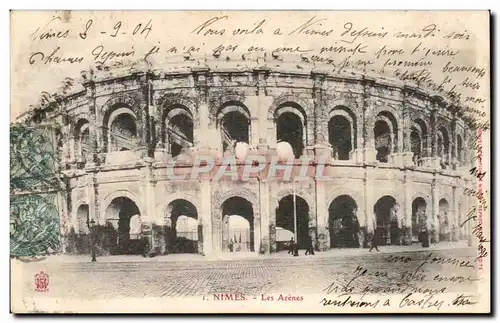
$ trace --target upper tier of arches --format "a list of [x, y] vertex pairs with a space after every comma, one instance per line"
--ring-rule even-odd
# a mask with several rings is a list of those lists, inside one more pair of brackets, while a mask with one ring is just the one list
[[[222, 153], [234, 151], [237, 142], [244, 142], [254, 147], [261, 142], [272, 146], [282, 141], [290, 143], [296, 158], [306, 154], [307, 149], [319, 143], [328, 145], [332, 160], [355, 160], [361, 151], [372, 150], [376, 160], [380, 163], [390, 163], [394, 154], [411, 153], [414, 166], [422, 166], [428, 157], [438, 157], [441, 169], [448, 169], [467, 163], [467, 144], [471, 137], [459, 113], [449, 111], [441, 113], [440, 99], [418, 97], [424, 104], [418, 104], [392, 88], [389, 92], [393, 97], [377, 96], [373, 89], [363, 93], [346, 91], [347, 85], [334, 90], [320, 87], [294, 89], [280, 85], [265, 85], [274, 90], [263, 91], [253, 83], [254, 93], [248, 90], [252, 86], [242, 84], [238, 87], [206, 89], [202, 92], [195, 81], [190, 91], [180, 91], [175, 88], [155, 90], [152, 85], [146, 97], [142, 91], [113, 92], [96, 100], [95, 106], [82, 104], [69, 119], [70, 134], [74, 140], [71, 159], [89, 160], [85, 155], [147, 148], [149, 152], [161, 147], [174, 157], [181, 154], [184, 150], [199, 144], [208, 136], [218, 138], [210, 147], [220, 149]], [[215, 133], [206, 131], [215, 129]]]

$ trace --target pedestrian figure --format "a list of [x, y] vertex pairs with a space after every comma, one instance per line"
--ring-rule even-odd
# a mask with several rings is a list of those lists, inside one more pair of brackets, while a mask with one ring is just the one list
[[308, 243], [307, 248], [305, 254], [306, 255], [316, 255], [314, 254], [314, 250], [313, 243], [311, 237], [308, 237]]
[[292, 237], [289, 242], [288, 248], [289, 248], [288, 254], [293, 254], [294, 252], [294, 238]]
[[230, 239], [229, 244], [229, 248], [230, 252], [233, 252], [233, 241], [234, 240]]
[[376, 233], [372, 235], [371, 244], [371, 248], [370, 246], [369, 252], [370, 252], [375, 248], [379, 253], [378, 244], [379, 246], [379, 242], [378, 233], [377, 235]]
[[421, 234], [422, 234], [422, 247], [427, 248], [429, 247], [429, 231], [428, 233], [427, 229], [424, 229]]
[[297, 243], [294, 242], [293, 247], [293, 256], [299, 256], [298, 251], [299, 247]]

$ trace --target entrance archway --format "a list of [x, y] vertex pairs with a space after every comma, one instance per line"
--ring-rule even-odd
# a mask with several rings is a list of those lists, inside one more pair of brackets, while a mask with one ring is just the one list
[[450, 221], [449, 214], [449, 204], [447, 200], [443, 198], [439, 202], [439, 240], [442, 241], [451, 241]]
[[106, 209], [105, 214], [106, 222], [111, 223], [116, 232], [117, 238], [110, 251], [116, 254], [140, 254], [143, 252], [144, 246], [141, 240], [141, 229], [140, 212], [135, 202], [126, 197], [118, 197], [113, 199]]
[[335, 198], [331, 203], [329, 207], [329, 222], [330, 244], [330, 248], [358, 248], [360, 244], [358, 235], [360, 227], [357, 216], [357, 205], [353, 198], [348, 195], [342, 195]]
[[419, 236], [421, 231], [422, 232], [425, 227], [426, 229], [427, 221], [427, 217], [426, 213], [427, 205], [426, 200], [420, 197], [416, 197], [412, 203], [412, 242], [420, 242]]
[[198, 215], [196, 207], [189, 201], [182, 199], [177, 199], [171, 202], [170, 202], [167, 208], [167, 225], [165, 234], [167, 242], [167, 248], [169, 253], [198, 253], [201, 233], [201, 227], [198, 222]]
[[252, 203], [242, 197], [235, 196], [227, 199], [222, 205], [223, 222], [222, 243], [222, 250], [226, 252], [255, 252], [254, 241], [254, 215]]
[[[285, 244], [289, 239], [295, 235], [294, 226], [294, 206], [293, 195], [287, 195], [280, 200], [278, 208], [276, 210], [276, 232], [277, 250], [282, 250], [285, 248]], [[295, 206], [297, 226], [296, 242], [301, 250], [308, 247], [308, 242], [310, 238], [309, 233], [309, 207], [306, 201], [301, 197], [296, 195], [296, 201]], [[283, 241], [280, 239], [284, 239], [288, 238], [287, 240]]]
[[376, 235], [379, 240], [381, 245], [398, 244], [399, 238], [399, 226], [397, 216], [397, 206], [395, 198], [391, 196], [383, 196], [378, 200], [374, 206], [374, 211], [376, 218], [376, 226], [374, 234]]

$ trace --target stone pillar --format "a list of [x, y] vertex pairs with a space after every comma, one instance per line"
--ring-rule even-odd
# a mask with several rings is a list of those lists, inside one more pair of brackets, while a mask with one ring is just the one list
[[268, 140], [269, 148], [273, 150], [277, 149], [276, 148], [277, 142], [277, 134], [276, 125], [274, 121], [274, 119], [266, 119], [266, 136]]
[[164, 230], [159, 230], [160, 226], [163, 222], [161, 215], [155, 214], [155, 184], [152, 172], [152, 168], [151, 161], [148, 160], [142, 170], [143, 178], [140, 182], [140, 185], [143, 204], [145, 214], [141, 214], [140, 217], [141, 222], [145, 231], [145, 236], [148, 240], [149, 250], [146, 250], [147, 253], [160, 253], [165, 241]]
[[459, 240], [460, 232], [460, 224], [458, 220], [459, 218], [459, 195], [458, 190], [456, 185], [452, 185], [452, 198], [451, 215], [450, 228], [451, 240], [453, 241], [457, 241]]
[[374, 80], [366, 79], [364, 83], [363, 104], [363, 125], [364, 157], [364, 163], [374, 163], [376, 160], [375, 139], [374, 136], [374, 117], [368, 113], [370, 102], [369, 100], [370, 96], [369, 90], [372, 85], [373, 87]]
[[211, 191], [211, 181], [208, 179], [202, 179], [200, 183], [201, 189], [201, 208], [200, 213], [203, 230], [203, 249], [204, 255], [209, 255], [213, 254], [214, 247], [213, 243], [212, 220], [212, 214]]
[[74, 136], [73, 134], [69, 134], [68, 138], [68, 142], [65, 142], [64, 145], [68, 145], [69, 150], [70, 162], [79, 161], [81, 156], [81, 150], [77, 148], [81, 148], [80, 147], [76, 147], [77, 143], [75, 140]]
[[429, 232], [432, 227], [436, 234], [433, 234], [433, 238], [437, 244], [439, 241], [440, 224], [439, 215], [439, 190], [437, 186], [437, 182], [436, 178], [433, 178], [431, 189], [432, 199], [432, 210], [430, 216], [427, 217], [427, 228]]
[[260, 124], [259, 120], [260, 116], [260, 104], [258, 96], [246, 96], [244, 104], [251, 113], [249, 123], [250, 121], [250, 126], [249, 143], [250, 147], [255, 147], [258, 143], [261, 136], [260, 132]]
[[377, 153], [375, 147], [375, 138], [373, 130], [374, 120], [373, 118], [369, 117], [368, 117], [365, 122], [366, 122], [366, 131], [364, 136], [365, 138], [365, 147], [364, 151], [365, 159], [364, 157], [365, 163], [372, 163], [376, 162], [376, 155]]
[[279, 201], [273, 200], [274, 201], [270, 201], [269, 215], [270, 221], [269, 228], [270, 242], [270, 253], [273, 253], [277, 251], [276, 238], [276, 211], [279, 205]]
[[426, 142], [426, 146], [425, 157], [433, 157], [433, 151], [432, 144], [433, 146], [432, 140], [432, 136], [431, 134], [427, 134], [426, 139], [425, 137]]
[[60, 216], [60, 252], [65, 253], [69, 246], [68, 235], [71, 229], [70, 220], [70, 212], [71, 206], [68, 202], [68, 196], [71, 192], [66, 189], [68, 185], [64, 185], [66, 186], [62, 191], [61, 190], [57, 196], [58, 207], [61, 211]]
[[412, 214], [413, 210], [412, 205], [413, 201], [412, 200], [412, 193], [413, 195], [412, 189], [413, 185], [411, 176], [411, 172], [405, 170], [404, 189], [404, 203], [402, 213], [401, 225], [402, 229], [402, 245], [412, 245]]
[[[86, 193], [88, 201], [89, 209], [89, 220], [95, 219], [93, 220], [97, 222], [95, 224], [104, 225], [105, 221], [105, 214], [100, 214], [99, 203], [97, 193], [95, 186], [94, 180], [95, 172], [90, 172], [86, 174], [85, 179]], [[105, 209], [102, 211], [105, 212]], [[104, 208], [107, 206], [103, 206]]]
[[269, 210], [270, 212], [269, 197], [269, 185], [267, 179], [262, 179], [259, 184], [260, 208], [260, 239], [261, 239], [259, 252], [265, 254], [269, 254], [270, 250], [270, 240], [269, 233], [270, 217]]
[[364, 180], [364, 212], [367, 234], [367, 236], [373, 236], [376, 228], [376, 216], [374, 213], [374, 206], [375, 202], [373, 197], [373, 193], [374, 187], [371, 174], [371, 170], [367, 170], [366, 176]]
[[431, 130], [430, 128], [431, 134], [430, 132], [431, 140], [431, 145], [432, 149], [431, 151], [432, 157], [437, 157], [438, 147], [437, 148], [438, 143], [437, 136], [437, 128], [436, 113], [434, 109], [431, 113]]
[[327, 234], [326, 234], [328, 226], [328, 212], [325, 206], [325, 181], [316, 181], [316, 199], [315, 204], [316, 202], [317, 218], [317, 225], [318, 241], [317, 245], [318, 247], [318, 251], [324, 251], [328, 250], [329, 245], [327, 239]]

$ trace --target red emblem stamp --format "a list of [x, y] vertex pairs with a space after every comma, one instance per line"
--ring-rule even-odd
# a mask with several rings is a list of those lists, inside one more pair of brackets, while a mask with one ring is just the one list
[[43, 271], [41, 271], [35, 275], [35, 290], [38, 292], [45, 292], [49, 291], [49, 275]]

